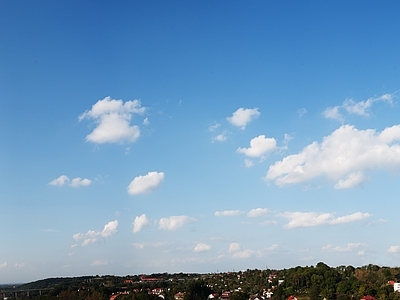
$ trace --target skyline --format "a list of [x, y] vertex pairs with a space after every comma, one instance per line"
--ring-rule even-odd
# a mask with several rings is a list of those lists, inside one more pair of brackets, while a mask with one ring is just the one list
[[5, 1], [0, 4], [1, 23], [0, 88], [2, 108], [0, 112], [0, 180], [0, 220], [2, 228], [0, 255], [0, 283], [27, 282], [49, 277], [92, 275], [193, 272], [200, 273], [258, 268], [280, 269], [323, 262], [331, 266], [372, 264], [398, 266], [400, 244], [395, 237], [395, 229], [400, 225], [396, 210], [400, 164], [399, 78], [396, 15], [398, 2], [372, 3], [339, 1], [334, 3], [285, 1], [281, 3], [265, 2], [147, 2], [111, 3], [106, 1], [57, 3], [48, 1], [26, 2]]

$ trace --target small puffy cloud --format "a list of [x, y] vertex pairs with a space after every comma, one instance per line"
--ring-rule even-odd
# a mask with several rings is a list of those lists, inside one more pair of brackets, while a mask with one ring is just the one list
[[255, 118], [256, 118], [261, 114], [259, 113], [258, 108], [248, 109], [242, 108], [240, 108], [234, 112], [232, 116], [233, 117], [228, 117], [227, 119], [231, 124], [240, 128], [244, 130], [247, 124]]
[[394, 246], [390, 246], [387, 251], [390, 253], [396, 254], [394, 253], [400, 253], [400, 246], [398, 245], [392, 245]]
[[230, 243], [228, 252], [237, 252], [241, 250], [241, 247], [239, 243], [233, 242], [235, 243]]
[[135, 142], [140, 135], [140, 130], [138, 126], [129, 124], [134, 114], [142, 114], [146, 111], [146, 107], [141, 107], [141, 104], [139, 100], [127, 101], [125, 103], [121, 100], [115, 100], [109, 96], [95, 103], [90, 110], [88, 110], [79, 116], [79, 121], [86, 119], [92, 120], [96, 126], [90, 134], [86, 136], [86, 141], [99, 144], [104, 143], [114, 143]]
[[247, 156], [252, 157], [261, 157], [274, 150], [277, 148], [276, 141], [274, 138], [266, 138], [265, 135], [261, 135], [252, 139], [251, 139], [249, 148], [238, 148], [236, 152], [244, 154]]
[[194, 247], [193, 251], [196, 252], [202, 252], [209, 251], [211, 248], [211, 246], [207, 244], [203, 243], [199, 243]]
[[150, 123], [148, 118], [145, 118], [143, 121], [143, 125], [148, 126]]
[[220, 127], [222, 125], [218, 123], [215, 123], [209, 127], [209, 131], [213, 132], [214, 131]]
[[257, 208], [255, 209], [251, 209], [247, 214], [248, 217], [259, 217], [265, 215], [269, 212], [269, 210], [265, 208]]
[[172, 216], [167, 218], [163, 218], [159, 220], [159, 229], [170, 230], [168, 231], [173, 231], [187, 224], [195, 221], [196, 220], [187, 216], [182, 215], [180, 216]]
[[254, 162], [251, 160], [247, 158], [244, 160], [245, 167], [249, 168], [254, 166]]
[[323, 116], [328, 119], [339, 120], [337, 121], [344, 122], [344, 118], [342, 114], [341, 114], [339, 110], [341, 108], [338, 106], [334, 106], [336, 107], [330, 107], [326, 108], [324, 112], [323, 111]]
[[85, 186], [89, 186], [92, 182], [92, 181], [86, 178], [82, 179], [81, 177], [77, 177], [70, 180], [68, 176], [64, 175], [62, 175], [48, 183], [50, 184], [48, 185], [57, 186], [63, 186], [68, 184], [71, 187], [76, 188]]
[[150, 226], [150, 222], [145, 213], [140, 216], [136, 216], [134, 221], [133, 224], [133, 233], [137, 233], [139, 232], [146, 227]]
[[323, 112], [323, 116], [328, 119], [332, 119], [344, 122], [344, 117], [341, 111], [346, 112], [349, 114], [354, 114], [367, 117], [371, 115], [370, 110], [373, 104], [379, 102], [385, 102], [391, 104], [393, 103], [394, 94], [385, 94], [378, 97], [373, 97], [363, 101], [356, 102], [352, 99], [347, 99], [343, 102], [341, 106], [329, 107]]
[[81, 247], [82, 246], [86, 246], [97, 241], [101, 238], [105, 238], [115, 234], [117, 232], [118, 222], [116, 219], [115, 221], [111, 221], [107, 223], [104, 227], [102, 231], [96, 231], [90, 230], [86, 233], [77, 233], [73, 235], [73, 239], [78, 242], [82, 241]]
[[82, 179], [81, 177], [78, 177], [71, 180], [70, 186], [75, 188], [85, 186], [89, 186], [92, 182], [92, 181], [86, 178]]
[[7, 267], [7, 262], [2, 263], [0, 264], [0, 268], [4, 268]]
[[373, 215], [367, 213], [363, 213], [359, 212], [348, 215], [337, 217], [330, 213], [303, 212], [286, 212], [281, 214], [282, 217], [289, 219], [289, 221], [284, 227], [289, 229], [301, 227], [310, 227], [324, 225], [336, 225], [350, 223], [360, 221], [369, 217]]
[[164, 179], [164, 173], [162, 172], [148, 172], [147, 175], [146, 175], [135, 177], [129, 185], [127, 189], [129, 194], [134, 195], [146, 193], [148, 193], [152, 191], [158, 187], [163, 181]]
[[323, 252], [324, 251], [331, 252], [358, 252], [361, 250], [357, 250], [364, 244], [358, 243], [349, 243], [345, 246], [335, 246], [335, 247], [330, 244], [327, 245], [322, 247]]
[[250, 249], [247, 249], [245, 250], [233, 253], [232, 256], [232, 258], [242, 259], [246, 259], [252, 257], [255, 253], [254, 251]]
[[268, 171], [264, 179], [268, 181], [274, 180], [275, 184], [279, 186], [307, 182], [322, 176], [336, 182], [335, 188], [339, 189], [352, 188], [359, 185], [366, 180], [365, 172], [376, 170], [396, 170], [400, 169], [400, 125], [389, 127], [378, 133], [374, 129], [360, 130], [350, 125], [343, 125], [328, 136], [324, 137], [322, 143], [314, 142], [304, 148], [300, 153], [287, 156], [281, 160], [270, 166]]
[[224, 132], [220, 134], [213, 137], [212, 140], [215, 141], [219, 142], [223, 142], [227, 140], [227, 137], [226, 132]]
[[227, 210], [223, 211], [217, 211], [213, 214], [218, 217], [225, 216], [235, 216], [243, 214], [243, 212], [239, 210]]
[[56, 186], [62, 186], [69, 183], [69, 179], [68, 176], [64, 175], [61, 175], [61, 176], [55, 179], [50, 182], [49, 181], [49, 185]]

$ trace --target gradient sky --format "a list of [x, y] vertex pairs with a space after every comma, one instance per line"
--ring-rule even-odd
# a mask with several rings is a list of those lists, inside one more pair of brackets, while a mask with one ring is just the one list
[[0, 1], [0, 283], [33, 281], [46, 277], [113, 274], [118, 275], [164, 272], [210, 272], [249, 269], [286, 268], [323, 262], [331, 266], [376, 264], [397, 267], [400, 255], [398, 199], [400, 192], [400, 119], [399, 96], [400, 82], [398, 1], [117, 1], [6, 1]]

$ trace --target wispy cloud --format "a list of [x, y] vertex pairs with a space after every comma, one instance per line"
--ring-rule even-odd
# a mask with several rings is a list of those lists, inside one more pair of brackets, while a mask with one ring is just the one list
[[117, 232], [118, 222], [116, 219], [115, 221], [111, 221], [107, 223], [104, 227], [102, 231], [96, 231], [90, 230], [86, 233], [77, 233], [73, 235], [73, 239], [78, 242], [82, 241], [81, 247], [82, 246], [86, 246], [97, 241], [101, 238], [105, 238], [113, 235]]
[[399, 253], [400, 253], [400, 245], [393, 245], [389, 247], [387, 251], [390, 253], [394, 254]]
[[367, 117], [371, 114], [370, 110], [373, 104], [380, 102], [385, 102], [391, 104], [393, 103], [394, 94], [385, 94], [378, 97], [373, 97], [363, 101], [356, 102], [352, 99], [347, 99], [339, 106], [329, 107], [323, 112], [323, 116], [328, 119], [332, 119], [337, 120], [344, 123], [344, 113], [346, 112], [349, 114], [354, 114]]
[[322, 250], [328, 252], [358, 252], [360, 251], [359, 248], [364, 245], [361, 243], [349, 243], [345, 246], [333, 246], [330, 244], [327, 245], [322, 247]]
[[227, 216], [237, 216], [243, 214], [243, 212], [239, 210], [227, 210], [223, 211], [217, 211], [213, 214], [218, 217]]
[[90, 265], [92, 267], [104, 266], [108, 265], [112, 263], [112, 261], [103, 259], [104, 260], [97, 260], [93, 261]]
[[48, 184], [54, 186], [61, 186], [68, 185], [71, 187], [76, 188], [85, 186], [89, 186], [92, 182], [92, 181], [86, 178], [77, 177], [70, 180], [68, 176], [64, 175], [61, 175], [61, 176], [49, 182]]
[[248, 217], [253, 217], [251, 218], [263, 216], [267, 214], [268, 214], [269, 210], [265, 208], [254, 208], [256, 209], [251, 209], [247, 214]]
[[303, 212], [287, 212], [280, 214], [280, 216], [289, 219], [289, 222], [283, 227], [289, 229], [301, 227], [310, 227], [324, 225], [336, 225], [350, 223], [360, 221], [370, 217], [372, 215], [368, 213], [363, 213], [359, 212], [348, 215], [337, 217], [330, 213]]

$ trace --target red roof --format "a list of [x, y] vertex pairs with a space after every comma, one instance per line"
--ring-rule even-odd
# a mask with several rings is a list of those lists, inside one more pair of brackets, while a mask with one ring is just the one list
[[368, 295], [366, 296], [365, 296], [359, 300], [375, 300], [377, 299], [372, 296]]

